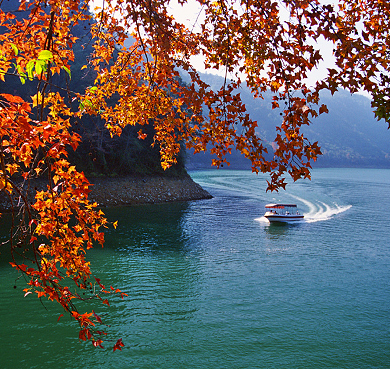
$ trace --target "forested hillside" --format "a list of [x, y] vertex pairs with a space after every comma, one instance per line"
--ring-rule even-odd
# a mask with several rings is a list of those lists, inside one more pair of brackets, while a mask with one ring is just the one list
[[[302, 130], [312, 142], [318, 141], [323, 154], [313, 166], [354, 167], [390, 167], [390, 133], [385, 122], [376, 120], [368, 97], [356, 94], [352, 95], [345, 91], [340, 90], [333, 95], [325, 92], [321, 94], [321, 101], [328, 106], [329, 113], [312, 120], [312, 124]], [[271, 156], [273, 151], [271, 144], [276, 134], [275, 127], [280, 124], [282, 118], [279, 113], [283, 110], [272, 110], [270, 99], [254, 99], [248, 89], [242, 88], [239, 92], [252, 119], [259, 121], [257, 131], [264, 141]], [[188, 168], [206, 168], [210, 167], [211, 158], [209, 154], [193, 155], [189, 152], [188, 163]], [[232, 168], [250, 168], [250, 162], [237, 152], [233, 152], [229, 159]], [[222, 85], [223, 77], [208, 74], [204, 76], [205, 80], [215, 88]]]

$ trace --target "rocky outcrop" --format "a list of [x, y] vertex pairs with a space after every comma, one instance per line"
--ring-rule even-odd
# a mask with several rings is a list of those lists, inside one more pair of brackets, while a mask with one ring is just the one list
[[[149, 204], [179, 201], [187, 201], [205, 199], [213, 197], [199, 185], [193, 181], [189, 175], [181, 178], [173, 178], [152, 176], [148, 177], [133, 177], [129, 176], [125, 177], [105, 178], [88, 178], [93, 185], [88, 198], [93, 202], [97, 202], [100, 207], [123, 206], [142, 204]], [[44, 190], [48, 188], [44, 180], [32, 180], [28, 186], [28, 198], [31, 203], [37, 190]], [[0, 195], [0, 212], [10, 211], [11, 207], [10, 198], [3, 191]], [[17, 206], [19, 198], [13, 197], [14, 206]]]
[[90, 194], [90, 199], [97, 202], [101, 207], [110, 206], [133, 205], [135, 204], [156, 203], [179, 201], [185, 201], [205, 199], [213, 197], [199, 185], [192, 180], [190, 176], [182, 178], [175, 178], [157, 177], [153, 176], [151, 177], [127, 177], [111, 179], [112, 178], [93, 178], [89, 181], [94, 185]]

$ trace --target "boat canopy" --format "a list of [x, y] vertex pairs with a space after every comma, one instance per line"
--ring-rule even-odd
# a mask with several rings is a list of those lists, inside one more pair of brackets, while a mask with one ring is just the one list
[[265, 208], [270, 209], [283, 209], [287, 207], [297, 208], [296, 207], [298, 206], [295, 204], [267, 204], [265, 207]]

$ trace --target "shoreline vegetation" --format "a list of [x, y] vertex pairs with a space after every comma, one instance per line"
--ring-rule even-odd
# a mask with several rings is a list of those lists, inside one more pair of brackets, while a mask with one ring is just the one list
[[[192, 180], [191, 176], [187, 174], [179, 177], [149, 176], [137, 176], [109, 177], [93, 177], [88, 179], [92, 185], [89, 196], [90, 202], [96, 202], [100, 208], [120, 206], [128, 206], [146, 204], [155, 204], [169, 202], [189, 201], [205, 199], [209, 199], [213, 197], [198, 184]], [[36, 191], [47, 189], [47, 181], [37, 179], [25, 184], [24, 186], [21, 182], [20, 186], [29, 187], [28, 193], [29, 201], [33, 201]], [[0, 212], [7, 212], [11, 211], [11, 201], [3, 192], [0, 196]], [[18, 207], [18, 198], [13, 198], [14, 206]]]

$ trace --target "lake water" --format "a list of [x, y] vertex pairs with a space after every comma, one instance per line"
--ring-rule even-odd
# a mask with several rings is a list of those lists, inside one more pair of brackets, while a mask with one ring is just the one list
[[[0, 368], [303, 368], [390, 368], [390, 170], [360, 169], [315, 169], [312, 181], [301, 181], [287, 186], [287, 192], [266, 193], [265, 176], [258, 176], [246, 171], [207, 171], [191, 173], [192, 177], [215, 197], [211, 200], [137, 207], [106, 209], [109, 220], [119, 219], [118, 230], [108, 232], [105, 249], [93, 249], [90, 255], [94, 271], [107, 285], [111, 284], [129, 294], [125, 301], [113, 297], [109, 310], [100, 305], [85, 307], [84, 311], [94, 309], [103, 315], [112, 339], [121, 337], [126, 345], [121, 352], [93, 348], [91, 344], [79, 343], [75, 324], [65, 316], [57, 324], [60, 308], [46, 302], [44, 307], [35, 297], [22, 298], [23, 280], [14, 281], [17, 275], [7, 264], [4, 255], [0, 265]], [[297, 203], [306, 220], [298, 224], [281, 226], [271, 225], [262, 217], [265, 204], [274, 201]]]

